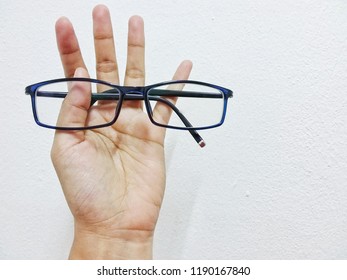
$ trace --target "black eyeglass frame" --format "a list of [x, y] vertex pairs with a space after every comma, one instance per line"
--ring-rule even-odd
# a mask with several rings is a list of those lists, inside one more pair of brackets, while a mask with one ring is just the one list
[[[184, 130], [188, 130], [199, 144], [200, 146], [204, 146], [204, 142], [196, 130], [210, 129], [222, 125], [225, 119], [227, 107], [227, 102], [229, 98], [233, 97], [233, 92], [229, 89], [216, 85], [198, 81], [188, 80], [176, 80], [159, 83], [141, 87], [127, 86], [120, 86], [102, 80], [87, 78], [63, 78], [59, 79], [48, 80], [30, 85], [25, 88], [25, 94], [31, 96], [32, 110], [35, 122], [40, 126], [51, 129], [66, 130], [80, 130], [95, 129], [113, 125], [116, 121], [120, 113], [122, 104], [124, 100], [143, 100], [145, 105], [148, 117], [153, 124], [158, 126], [173, 129]], [[118, 100], [117, 107], [115, 113], [113, 120], [107, 123], [99, 125], [82, 127], [61, 127], [49, 125], [40, 122], [38, 116], [36, 108], [36, 97], [39, 88], [50, 84], [66, 82], [72, 82], [76, 81], [87, 82], [103, 85], [117, 90], [120, 95], [117, 99], [117, 95], [112, 94], [112, 89], [92, 96], [91, 106], [98, 100]], [[175, 105], [163, 98], [154, 97], [147, 94], [153, 89], [164, 86], [169, 86], [176, 84], [194, 84], [213, 88], [219, 91], [223, 94], [223, 110], [221, 118], [219, 122], [213, 125], [198, 127], [194, 127], [178, 109]], [[151, 100], [163, 102], [171, 108], [179, 117], [186, 127], [178, 127], [156, 122], [152, 117], [153, 113], [150, 103]], [[65, 98], [67, 93], [40, 92], [40, 96], [51, 97]], [[183, 90], [177, 90], [173, 96], [187, 96], [187, 92]], [[200, 96], [195, 95], [189, 97], [213, 98], [213, 95], [209, 94], [199, 93]], [[166, 90], [162, 90], [162, 95], [168, 95], [163, 93]]]

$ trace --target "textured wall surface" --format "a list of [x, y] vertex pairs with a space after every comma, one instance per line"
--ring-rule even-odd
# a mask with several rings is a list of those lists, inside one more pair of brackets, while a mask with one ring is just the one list
[[[168, 80], [181, 60], [190, 58], [194, 64], [192, 79], [210, 82], [234, 89], [235, 96], [231, 101], [225, 126], [201, 133], [207, 142], [206, 148], [200, 149], [187, 133], [169, 130], [166, 141], [167, 167], [168, 173], [166, 194], [155, 237], [154, 256], [158, 259], [347, 259], [347, 2], [343, 0], [270, 0], [258, 1], [238, 0], [226, 1], [182, 0], [160, 1], [103, 1], [111, 10], [120, 67], [124, 70], [126, 53], [127, 21], [132, 14], [142, 15], [145, 21], [147, 54], [147, 84]], [[99, 1], [66, 0], [56, 1], [2, 1], [0, 12], [0, 81], [1, 87], [0, 118], [1, 126], [0, 149], [0, 222], [0, 259], [65, 259], [68, 254], [73, 232], [73, 221], [51, 163], [49, 154], [54, 132], [36, 126], [32, 118], [30, 98], [24, 95], [24, 87], [31, 83], [63, 76], [55, 41], [54, 24], [58, 16], [67, 15], [74, 24], [86, 62], [93, 75], [94, 57], [91, 10]]]

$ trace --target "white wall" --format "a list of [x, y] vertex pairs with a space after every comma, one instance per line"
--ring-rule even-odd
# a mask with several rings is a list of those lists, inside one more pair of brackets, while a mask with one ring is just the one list
[[[145, 20], [147, 51], [147, 84], [170, 79], [175, 68], [181, 60], [188, 58], [194, 62], [192, 79], [214, 83], [233, 89], [236, 95], [231, 101], [225, 125], [219, 128], [202, 133], [208, 145], [201, 150], [186, 132], [169, 131], [166, 143], [168, 173], [167, 190], [155, 238], [155, 259], [347, 259], [347, 15], [347, 2], [343, 0], [273, 0], [255, 1], [241, 0], [225, 1], [181, 0], [159, 1], [104, 1], [111, 10], [117, 45], [119, 65], [124, 69], [126, 52], [127, 19], [134, 14], [141, 14]], [[52, 166], [49, 155], [53, 132], [36, 126], [32, 118], [30, 98], [24, 95], [24, 87], [29, 84], [63, 76], [55, 41], [54, 21], [63, 14], [73, 21], [88, 67], [94, 69], [91, 10], [98, 1], [67, 0], [31, 1], [2, 1], [0, 12], [0, 80], [1, 92], [0, 183], [0, 259], [63, 259], [67, 257], [72, 237], [72, 219]]]

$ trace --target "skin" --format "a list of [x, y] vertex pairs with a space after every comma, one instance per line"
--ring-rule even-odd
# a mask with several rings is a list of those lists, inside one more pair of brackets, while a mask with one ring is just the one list
[[[74, 239], [69, 258], [74, 259], [152, 259], [153, 235], [163, 199], [165, 186], [165, 168], [164, 149], [165, 129], [154, 125], [149, 121], [147, 113], [143, 109], [142, 101], [124, 102], [119, 117], [114, 125], [96, 130], [74, 131], [56, 131], [51, 152], [51, 157], [69, 207], [74, 217]], [[116, 84], [120, 84], [111, 20], [109, 10], [104, 5], [97, 5], [93, 11], [93, 29], [97, 79], [103, 80]], [[129, 19], [128, 32], [128, 51], [124, 86], [143, 86], [145, 82], [145, 43], [143, 18], [134, 16]], [[63, 17], [56, 22], [56, 35], [59, 52], [66, 77], [89, 77], [72, 24], [67, 18]], [[83, 124], [86, 120], [88, 105], [88, 95], [83, 95], [83, 89], [76, 88], [70, 91], [61, 108], [60, 121], [70, 121]], [[192, 66], [191, 61], [182, 61], [172, 79], [188, 79]], [[168, 112], [158, 103], [154, 110], [154, 116], [168, 121]]]

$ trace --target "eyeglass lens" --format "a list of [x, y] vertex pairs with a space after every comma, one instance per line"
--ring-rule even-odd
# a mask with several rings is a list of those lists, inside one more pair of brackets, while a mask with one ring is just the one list
[[[40, 123], [50, 126], [69, 128], [86, 128], [90, 127], [110, 124], [114, 119], [117, 113], [119, 100], [121, 95], [118, 89], [101, 83], [89, 81], [63, 81], [49, 84], [39, 87], [35, 93], [35, 106], [37, 117]], [[222, 119], [224, 103], [224, 96], [221, 91], [213, 87], [192, 83], [174, 83], [151, 88], [147, 93], [147, 101], [150, 107], [150, 113], [153, 120], [156, 124], [178, 128], [198, 128], [212, 126], [218, 124]], [[87, 115], [85, 126], [77, 125], [70, 120], [64, 117], [63, 108], [71, 110], [76, 110], [76, 114], [81, 113], [77, 110], [83, 110]], [[134, 96], [130, 96], [125, 95], [124, 102], [130, 102], [134, 101]], [[62, 107], [64, 101], [75, 106]]]

